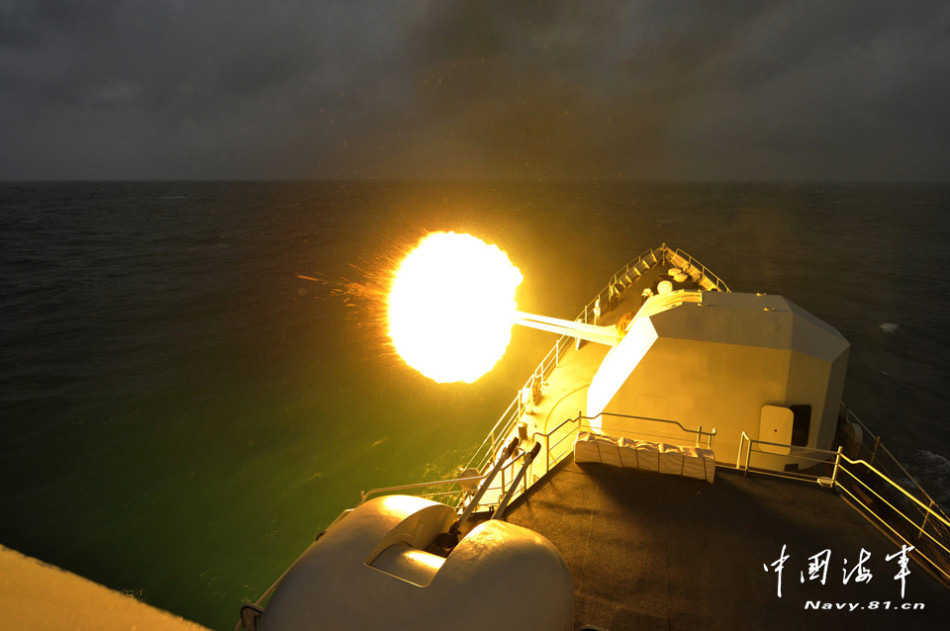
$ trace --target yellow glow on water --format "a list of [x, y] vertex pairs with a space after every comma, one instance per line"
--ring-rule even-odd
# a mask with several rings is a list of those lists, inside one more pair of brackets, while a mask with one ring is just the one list
[[438, 232], [427, 235], [401, 263], [396, 273], [388, 300], [389, 333], [398, 354], [416, 370], [438, 382], [473, 382], [492, 368], [503, 355], [509, 343], [516, 310], [515, 292], [523, 277], [504, 251], [471, 235], [448, 232]]

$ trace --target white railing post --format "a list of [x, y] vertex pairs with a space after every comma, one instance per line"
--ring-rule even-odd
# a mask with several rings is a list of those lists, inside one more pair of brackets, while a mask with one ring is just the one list
[[752, 439], [749, 437], [747, 437], [748, 446], [746, 454], [746, 458], [745, 465], [744, 474], [746, 477], [749, 467], [751, 458], [752, 444]]
[[842, 454], [842, 446], [839, 445], [837, 451], [833, 472], [832, 477], [832, 488], [835, 488], [838, 472], [840, 467], [840, 463]]

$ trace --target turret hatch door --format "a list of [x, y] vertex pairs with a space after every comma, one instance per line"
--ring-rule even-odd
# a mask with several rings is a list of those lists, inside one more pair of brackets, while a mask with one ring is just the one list
[[764, 405], [761, 410], [759, 436], [759, 440], [774, 444], [761, 444], [760, 449], [765, 452], [782, 455], [788, 455], [791, 450], [790, 444], [792, 440], [794, 420], [794, 415], [791, 409], [786, 407], [773, 405]]

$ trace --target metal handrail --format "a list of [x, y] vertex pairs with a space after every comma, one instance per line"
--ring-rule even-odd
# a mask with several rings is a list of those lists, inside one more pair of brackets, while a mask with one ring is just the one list
[[[718, 433], [718, 430], [714, 428], [710, 431], [704, 431], [700, 425], [695, 429], [690, 429], [685, 427], [677, 421], [668, 419], [662, 419], [633, 415], [609, 412], [604, 412], [600, 415], [592, 417], [581, 415], [577, 418], [580, 419], [590, 421], [602, 416], [606, 416], [636, 420], [663, 423], [676, 426], [684, 432], [690, 434], [696, 433], [696, 443], [701, 442], [702, 438], [706, 436], [706, 441], [707, 447], [711, 447], [713, 440]], [[660, 435], [659, 436], [678, 440], [678, 438]], [[637, 432], [628, 431], [627, 433], [636, 434]]]
[[[579, 414], [573, 418], [568, 418], [546, 432], [534, 432], [533, 437], [534, 441], [539, 444], [544, 440], [544, 473], [547, 473], [570, 453], [570, 448], [555, 455], [555, 451], [566, 441], [574, 437], [585, 424], [596, 418]], [[500, 497], [509, 492], [512, 484], [524, 483], [521, 492], [526, 492], [531, 485], [525, 475], [522, 480], [515, 480], [511, 472], [525, 459], [525, 451], [505, 461], [499, 472], [500, 484], [486, 487], [492, 498], [471, 508], [475, 510], [488, 508], [497, 504], [496, 495]], [[469, 477], [384, 487], [361, 493], [361, 504], [376, 494], [422, 489], [466, 482], [475, 482], [483, 480], [487, 477], [483, 475], [478, 477]], [[700, 427], [694, 429], [686, 428], [678, 421], [606, 412], [600, 416], [607, 416], [652, 422], [664, 423], [676, 427], [687, 434], [694, 435], [696, 444], [704, 443], [710, 449], [717, 432], [716, 428], [708, 432]], [[458, 499], [449, 503], [459, 508], [465, 501], [465, 495], [459, 491], [421, 494], [424, 498], [444, 495], [459, 494]], [[681, 442], [683, 438], [669, 435], [658, 435], [676, 442]], [[620, 434], [645, 435], [634, 431], [622, 431]], [[572, 424], [578, 425], [563, 433], [563, 428]], [[552, 444], [551, 438], [561, 433]], [[518, 496], [513, 494], [511, 500]]]
[[863, 460], [853, 460], [842, 454], [841, 459], [851, 465], [862, 465], [882, 479], [919, 507], [923, 511], [933, 512], [933, 517], [944, 524], [945, 526], [950, 527], [950, 521], [944, 516], [934, 511], [928, 506], [923, 503], [899, 484], [869, 463]]
[[841, 410], [846, 421], [854, 423], [860, 427], [864, 433], [868, 435], [873, 441], [874, 446], [872, 450], [870, 464], [875, 464], [879, 454], [886, 458], [887, 466], [892, 466], [896, 467], [908, 482], [912, 484], [919, 495], [936, 507], [937, 503], [923, 488], [916, 479], [881, 441], [880, 437], [874, 434], [863, 422], [859, 417], [842, 402], [841, 406]]
[[[424, 488], [455, 484], [460, 484], [464, 482], [470, 482], [477, 483], [485, 479], [485, 475], [434, 481], [375, 488], [368, 491], [360, 491], [361, 498], [359, 504], [365, 503], [370, 497], [375, 495]], [[459, 491], [445, 493], [423, 494], [423, 496], [451, 494]]]
[[[905, 544], [913, 546], [918, 557], [927, 561], [931, 567], [942, 575], [945, 581], [950, 581], [950, 541], [946, 534], [950, 526], [950, 522], [940, 513], [925, 505], [893, 480], [863, 460], [852, 460], [846, 456], [840, 457], [851, 466], [861, 465], [865, 471], [874, 474], [888, 485], [891, 491], [898, 491], [897, 498], [909, 499], [921, 511], [922, 521], [918, 523], [885, 497], [860, 478], [858, 473], [845, 466], [836, 469], [848, 475], [885, 506], [904, 520], [904, 530], [900, 528], [900, 521], [895, 524], [873, 508], [872, 504], [844, 485], [837, 483], [834, 487], [859, 505]], [[945, 543], [932, 534], [931, 529], [936, 534], [944, 535]], [[933, 545], [929, 550], [926, 544], [921, 546], [921, 538]], [[915, 534], [915, 542], [910, 540], [909, 533]]]
[[699, 261], [679, 248], [668, 257], [673, 262], [677, 256], [688, 262], [690, 266], [701, 270], [703, 276], [711, 280], [717, 291], [731, 291], [726, 283]]
[[[575, 437], [585, 424], [598, 417], [590, 417], [579, 413], [576, 417], [566, 419], [547, 432], [536, 432], [531, 436], [538, 445], [543, 439], [544, 465], [543, 474], [547, 473], [558, 464], [571, 452], [569, 448], [555, 455], [555, 451], [566, 441]], [[714, 439], [719, 432], [715, 429], [709, 431], [703, 430], [701, 426], [695, 429], [687, 428], [677, 421], [616, 413], [606, 412], [599, 415], [673, 425], [689, 435], [695, 434], [695, 443], [711, 448]], [[511, 470], [525, 456], [523, 452], [507, 464], [503, 471]], [[659, 434], [655, 436], [680, 443], [686, 437]], [[507, 493], [509, 489], [503, 474], [499, 489], [501, 495]], [[633, 431], [620, 431], [619, 434], [640, 435], [654, 435]], [[525, 477], [522, 493], [527, 491], [530, 485]], [[490, 501], [475, 509], [493, 506], [496, 502]], [[572, 423], [578, 425], [565, 432], [561, 430]], [[561, 434], [552, 445], [551, 437]], [[511, 499], [515, 499], [518, 495], [512, 495]]]
[[[757, 439], [753, 439], [743, 430], [740, 435], [739, 456], [736, 467], [737, 469], [742, 468], [739, 464], [741, 456], [742, 447], [747, 441], [750, 445], [751, 452], [751, 443], [787, 448], [794, 452], [794, 457], [799, 459], [812, 460], [816, 462], [826, 462], [828, 459], [818, 460], [808, 458], [805, 454], [811, 453], [832, 456], [838, 454], [841, 450], [828, 450], [767, 441]], [[758, 450], [757, 453], [763, 453], [771, 455], [775, 453]], [[748, 466], [748, 454], [747, 452], [746, 465], [746, 469]]]
[[[804, 447], [753, 439], [744, 431], [741, 431], [736, 463], [734, 469], [742, 471], [746, 475], [751, 471], [788, 479], [813, 481], [823, 486], [832, 486], [835, 475], [834, 469], [831, 477], [797, 471], [780, 471], [756, 468], [751, 465], [751, 459], [752, 453], [759, 453], [768, 456], [776, 456], [776, 453], [753, 448], [753, 444], [781, 447], [790, 449], [788, 455], [800, 461], [809, 461], [816, 465], [830, 464], [830, 458], [840, 456], [841, 450], [835, 451]], [[743, 447], [748, 446], [743, 453]]]
[[[915, 554], [943, 577], [945, 581], [950, 581], [950, 521], [929, 496], [923, 493], [930, 505], [925, 503], [879, 468], [864, 459], [847, 457], [840, 448], [836, 451], [808, 448], [798, 448], [794, 446], [752, 439], [744, 430], [740, 437], [739, 451], [737, 455], [736, 468], [747, 472], [784, 477], [813, 480], [824, 486], [828, 486], [851, 499], [852, 503], [874, 518], [895, 536], [906, 544], [915, 546]], [[751, 452], [770, 453], [754, 449], [754, 445], [773, 445], [795, 449], [795, 457], [833, 465], [831, 478], [803, 473], [794, 474], [750, 467]], [[899, 501], [910, 502], [909, 506], [918, 510], [919, 523], [896, 505]], [[876, 501], [901, 518], [897, 520], [887, 518], [871, 505]], [[872, 486], [875, 479], [891, 492], [890, 500]], [[843, 475], [849, 476], [854, 490], [840, 480]], [[933, 545], [931, 550], [921, 546], [921, 538]], [[809, 458], [807, 454], [824, 455], [823, 459]], [[914, 480], [901, 465], [901, 469], [910, 480]], [[915, 542], [910, 542], [909, 534], [915, 534]], [[861, 478], [871, 478], [870, 483]], [[865, 489], [859, 494], [858, 487]], [[833, 455], [834, 463], [828, 458]], [[877, 499], [871, 501], [869, 495]]]
[[[906, 515], [890, 501], [879, 493], [846, 466], [840, 466], [839, 470], [848, 475], [856, 482], [861, 485], [864, 489], [901, 516], [910, 524], [916, 528], [922, 527]], [[854, 461], [842, 455], [842, 459], [851, 465], [861, 465], [878, 474], [881, 479], [890, 484], [896, 489], [903, 491], [903, 489], [892, 480], [879, 472], [862, 460]], [[933, 512], [933, 517], [944, 524], [946, 526], [950, 526], [939, 514]], [[846, 488], [841, 488], [840, 490], [855, 499], [860, 500], [856, 495]], [[942, 548], [948, 553], [950, 553], [950, 548], [938, 541], [934, 540], [937, 545]], [[910, 495], [905, 493], [905, 497], [917, 503], [917, 499]], [[929, 507], [918, 504], [918, 508], [928, 512]], [[926, 534], [930, 537], [929, 533], [922, 532], [921, 534]]]

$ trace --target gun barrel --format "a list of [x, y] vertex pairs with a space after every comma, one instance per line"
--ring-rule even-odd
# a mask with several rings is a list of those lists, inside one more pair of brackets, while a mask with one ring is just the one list
[[609, 327], [533, 314], [517, 311], [515, 323], [522, 326], [582, 339], [592, 342], [612, 346], [616, 346], [622, 338], [616, 327]]

